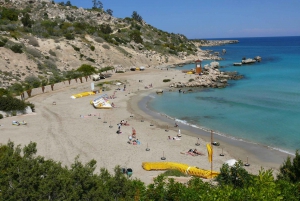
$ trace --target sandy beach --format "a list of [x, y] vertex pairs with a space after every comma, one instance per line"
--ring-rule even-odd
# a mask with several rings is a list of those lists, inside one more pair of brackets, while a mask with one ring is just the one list
[[[32, 141], [37, 143], [38, 154], [48, 159], [59, 161], [64, 165], [70, 166], [78, 155], [81, 162], [85, 163], [93, 159], [97, 160], [97, 172], [103, 167], [112, 172], [116, 165], [133, 169], [133, 178], [138, 178], [147, 184], [151, 183], [154, 177], [161, 173], [160, 171], [145, 171], [142, 167], [142, 162], [160, 162], [163, 155], [167, 161], [182, 163], [209, 170], [211, 166], [207, 157], [206, 143], [210, 141], [210, 133], [187, 125], [179, 124], [178, 128], [174, 128], [174, 120], [163, 115], [149, 110], [146, 105], [149, 94], [155, 93], [157, 89], [168, 90], [169, 83], [164, 83], [162, 79], [170, 79], [187, 80], [191, 78], [174, 69], [164, 70], [158, 68], [150, 68], [143, 71], [132, 71], [113, 75], [112, 77], [101, 81], [117, 80], [126, 85], [126, 91], [122, 91], [124, 85], [120, 85], [121, 90], [117, 90], [118, 86], [112, 84], [110, 91], [101, 92], [110, 96], [115, 93], [116, 98], [109, 100], [117, 106], [112, 109], [94, 109], [89, 102], [98, 96], [96, 95], [71, 100], [70, 95], [90, 90], [90, 82], [32, 97], [28, 101], [34, 103], [36, 108], [35, 113], [14, 117], [10, 117], [0, 120], [0, 131], [1, 135], [0, 143], [5, 144], [10, 140], [23, 146]], [[266, 147], [224, 137], [214, 134], [214, 140], [220, 142], [221, 146], [214, 146], [213, 170], [217, 172], [225, 161], [232, 158], [246, 162], [248, 155], [250, 166], [245, 168], [250, 172], [257, 174], [261, 167], [266, 169], [273, 168], [275, 175], [278, 168], [286, 158], [287, 154]], [[136, 129], [137, 137], [142, 144], [138, 145], [128, 144], [128, 136], [132, 134], [132, 128]], [[190, 156], [187, 151], [194, 148], [203, 153], [203, 156]], [[12, 120], [29, 122], [27, 126], [11, 126]], [[122, 134], [117, 134], [118, 124], [122, 120], [127, 121], [129, 126], [121, 126]], [[179, 140], [170, 140], [167, 136], [174, 137], [178, 134], [179, 128], [182, 136]], [[194, 146], [199, 137], [200, 146]], [[220, 156], [222, 149], [225, 156]], [[54, 100], [57, 105], [52, 105]], [[151, 151], [146, 151], [147, 146]]]

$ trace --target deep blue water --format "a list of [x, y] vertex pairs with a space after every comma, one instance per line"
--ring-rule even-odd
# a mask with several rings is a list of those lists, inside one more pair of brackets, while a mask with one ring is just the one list
[[[223, 48], [228, 52], [224, 55], [219, 55], [225, 60], [219, 61], [222, 71], [236, 71], [240, 74], [245, 75], [244, 79], [236, 81], [230, 81], [229, 86], [223, 89], [206, 89], [201, 91], [183, 94], [176, 92], [164, 92], [163, 96], [155, 96], [149, 103], [150, 108], [190, 124], [209, 129], [228, 136], [253, 142], [294, 153], [296, 149], [300, 149], [300, 37], [264, 37], [260, 38], [233, 38], [239, 40], [239, 44], [232, 44], [223, 46], [209, 47], [201, 48], [216, 51], [221, 53]], [[244, 65], [238, 67], [231, 65], [236, 62], [240, 62], [243, 57], [252, 58], [256, 56], [262, 56], [262, 62], [249, 65]], [[195, 63], [183, 67], [183, 69], [190, 69], [195, 67]], [[203, 61], [203, 65], [212, 62], [210, 61]]]

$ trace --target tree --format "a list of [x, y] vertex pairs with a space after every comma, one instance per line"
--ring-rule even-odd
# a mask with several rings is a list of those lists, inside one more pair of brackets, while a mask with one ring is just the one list
[[40, 87], [41, 83], [40, 79], [37, 77], [33, 75], [28, 75], [30, 76], [25, 77], [25, 82], [31, 86], [32, 88], [36, 88]]
[[101, 32], [105, 34], [109, 34], [113, 32], [109, 24], [101, 24], [100, 27]]
[[67, 1], [65, 5], [66, 6], [72, 6], [71, 2], [69, 1]]
[[280, 172], [278, 175], [278, 179], [281, 179], [289, 181], [295, 183], [300, 181], [300, 159], [299, 150], [296, 150], [295, 156], [292, 161], [290, 156], [287, 157], [287, 159], [280, 168]]
[[143, 18], [135, 11], [134, 10], [131, 17], [133, 17], [131, 18], [139, 22], [142, 22], [143, 20]]
[[109, 9], [106, 10], [107, 14], [109, 14], [111, 17], [113, 14], [113, 10]]
[[66, 3], [62, 2], [57, 3], [62, 6], [65, 6], [65, 4]]
[[11, 21], [17, 21], [18, 19], [18, 14], [19, 14], [18, 10], [17, 10], [13, 8], [7, 8], [3, 7], [2, 9], [1, 18], [3, 19], [7, 19]]
[[24, 27], [26, 27], [31, 28], [33, 24], [33, 22], [30, 18], [29, 14], [27, 12], [21, 20], [22, 23]]
[[141, 38], [141, 34], [142, 35], [140, 31], [136, 30], [134, 30], [134, 31], [130, 33], [130, 39], [137, 43], [143, 43], [143, 39]]
[[92, 75], [90, 74], [96, 73], [96, 69], [92, 66], [87, 64], [84, 64], [82, 65], [75, 71], [80, 72], [85, 76]]
[[243, 188], [247, 186], [248, 186], [252, 179], [252, 176], [243, 168], [243, 164], [242, 161], [238, 161], [231, 167], [230, 168], [228, 164], [223, 164], [223, 165], [220, 170], [220, 174], [218, 175], [216, 179], [219, 183], [221, 185], [232, 185], [236, 188]]
[[95, 9], [103, 9], [103, 3], [101, 1], [93, 0], [92, 0], [93, 6], [92, 8]]

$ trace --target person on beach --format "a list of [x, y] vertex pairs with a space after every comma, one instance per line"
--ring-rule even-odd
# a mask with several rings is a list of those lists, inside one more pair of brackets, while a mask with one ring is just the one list
[[175, 127], [178, 127], [178, 125], [175, 121]]
[[132, 137], [130, 134], [128, 137], [129, 142], [128, 140], [129, 145], [130, 143], [131, 145]]
[[200, 155], [204, 155], [204, 154], [198, 151], [196, 150], [198, 149], [194, 149], [193, 152], [195, 154]]

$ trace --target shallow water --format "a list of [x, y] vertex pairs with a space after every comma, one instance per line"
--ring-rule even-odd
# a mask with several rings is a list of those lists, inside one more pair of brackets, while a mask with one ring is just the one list
[[[219, 133], [232, 137], [250, 141], [293, 153], [300, 148], [300, 124], [300, 58], [300, 37], [274, 37], [270, 38], [239, 38], [240, 43], [223, 46], [204, 48], [215, 51], [222, 52], [222, 49], [226, 49], [227, 53], [221, 56], [226, 60], [219, 61], [222, 71], [236, 71], [240, 74], [245, 75], [245, 79], [229, 82], [230, 86], [223, 89], [206, 89], [184, 94], [176, 92], [164, 92], [163, 96], [154, 96], [150, 101], [148, 106], [152, 109], [176, 118], [191, 124], [213, 130]], [[231, 65], [236, 62], [240, 62], [243, 57], [253, 58], [256, 56], [262, 56], [262, 62], [249, 65], [244, 65], [238, 67]], [[189, 69], [194, 68], [195, 64], [190, 64], [178, 69]], [[210, 61], [204, 61], [203, 64], [210, 63]]]

